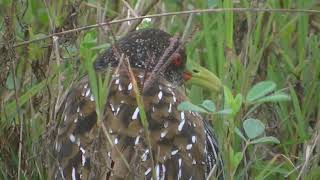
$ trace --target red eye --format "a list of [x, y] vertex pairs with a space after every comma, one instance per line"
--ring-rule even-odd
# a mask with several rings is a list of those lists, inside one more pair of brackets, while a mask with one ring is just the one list
[[179, 66], [182, 64], [182, 59], [180, 54], [178, 53], [174, 53], [172, 56], [172, 64], [173, 64], [178, 67]]

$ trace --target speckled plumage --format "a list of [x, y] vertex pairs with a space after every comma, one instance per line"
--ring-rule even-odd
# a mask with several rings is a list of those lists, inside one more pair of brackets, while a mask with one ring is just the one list
[[[52, 179], [107, 179], [111, 180], [122, 179], [151, 179], [153, 166], [156, 179], [206, 179], [213, 166], [217, 172], [213, 175], [222, 174], [222, 162], [220, 158], [216, 141], [208, 124], [199, 114], [192, 112], [181, 112], [177, 110], [178, 104], [186, 99], [185, 92], [175, 85], [180, 83], [180, 78], [167, 78], [169, 74], [173, 72], [177, 73], [184, 68], [184, 62], [181, 67], [169, 66], [162, 76], [158, 78], [157, 82], [148, 93], [143, 95], [143, 101], [149, 126], [151, 149], [151, 154], [140, 118], [139, 109], [136, 100], [136, 96], [133, 90], [133, 85], [125, 68], [121, 68], [112, 75], [110, 90], [106, 102], [102, 121], [110, 136], [111, 144], [98, 125], [94, 99], [86, 77], [73, 87], [68, 96], [62, 109], [61, 120], [54, 149], [57, 162], [51, 169], [50, 175]], [[115, 45], [128, 57], [139, 87], [142, 88], [144, 82], [169, 44], [170, 35], [162, 31], [153, 29], [147, 29], [134, 32], [123, 38]], [[117, 58], [110, 48], [96, 60], [95, 66], [97, 70], [102, 70], [110, 63], [113, 67], [117, 66]], [[146, 68], [146, 62], [151, 53], [154, 60]], [[185, 58], [183, 51], [179, 51], [183, 58]]]

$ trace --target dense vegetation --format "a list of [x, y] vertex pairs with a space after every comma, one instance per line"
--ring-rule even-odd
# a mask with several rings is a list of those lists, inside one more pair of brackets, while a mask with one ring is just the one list
[[[296, 1], [292, 0], [209, 0], [205, 1], [191, 0], [132, 0], [128, 1], [108, 0], [69, 0], [42, 1], [30, 0], [0, 0], [0, 7], [0, 126], [0, 179], [46, 179], [46, 163], [45, 159], [48, 141], [54, 139], [51, 134], [57, 121], [56, 113], [68, 90], [81, 77], [88, 71], [85, 65], [93, 60], [95, 55], [109, 47], [115, 37], [120, 37], [136, 28], [151, 27], [163, 29], [173, 34], [186, 35], [187, 42], [186, 49], [190, 64], [200, 64], [216, 74], [221, 80], [226, 88], [220, 93], [212, 93], [195, 86], [188, 87], [190, 102], [186, 102], [179, 107], [202, 112], [212, 124], [220, 143], [225, 163], [225, 169], [228, 179], [319, 179], [320, 175], [320, 49], [320, 12], [297, 12], [306, 9], [320, 10], [320, 4], [315, 0]], [[218, 8], [234, 8], [259, 8], [254, 11], [242, 10], [164, 16], [160, 15], [143, 20], [116, 22], [114, 20], [144, 15], [197, 9]], [[94, 28], [85, 28], [70, 32], [68, 30], [91, 25], [100, 22], [110, 22], [110, 24]], [[269, 9], [283, 9], [283, 11], [273, 11]], [[293, 13], [287, 9], [298, 10]]]

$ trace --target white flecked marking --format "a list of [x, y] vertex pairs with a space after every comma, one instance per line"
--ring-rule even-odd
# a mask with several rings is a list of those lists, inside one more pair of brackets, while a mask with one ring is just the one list
[[171, 113], [172, 111], [172, 104], [170, 102], [168, 112]]
[[161, 180], [165, 180], [166, 168], [164, 164], [162, 164], [162, 176]]
[[72, 134], [70, 134], [69, 137], [70, 140], [73, 144], [75, 141], [75, 136]]
[[146, 161], [148, 153], [149, 153], [149, 150], [147, 148], [145, 152], [144, 153], [143, 155], [142, 153], [141, 160], [142, 161], [144, 161], [142, 162]]
[[195, 143], [196, 141], [196, 136], [193, 135], [192, 138], [192, 143]]
[[58, 152], [60, 152], [61, 146], [61, 144], [57, 142], [55, 142], [55, 150]]
[[119, 139], [117, 138], [115, 138], [114, 143], [115, 145], [119, 143]]
[[139, 112], [139, 107], [136, 107], [136, 108], [132, 116], [132, 120], [133, 120], [137, 119]]
[[119, 83], [118, 90], [120, 91], [124, 90], [123, 89], [122, 85], [120, 84]]
[[118, 114], [120, 110], [120, 106], [118, 106], [116, 112], [114, 114], [115, 116], [118, 115]]
[[85, 84], [84, 87], [84, 89], [87, 89], [88, 85], [89, 84]]
[[164, 128], [168, 128], [168, 124], [169, 125], [168, 121], [165, 121], [164, 126]]
[[132, 90], [133, 85], [131, 84], [133, 83], [129, 83], [128, 88], [129, 91]]
[[90, 88], [88, 89], [87, 90], [85, 94], [85, 95], [87, 98], [90, 94]]
[[110, 134], [114, 132], [113, 131], [110, 127], [109, 132]]
[[155, 168], [156, 172], [156, 175], [157, 179], [160, 179], [160, 167], [158, 163]]
[[196, 162], [193, 158], [192, 164], [196, 164]]
[[139, 142], [140, 136], [137, 136], [135, 140], [135, 144], [136, 146]]
[[163, 96], [163, 92], [161, 90], [158, 94], [158, 99], [161, 100]]
[[168, 132], [167, 130], [163, 130], [165, 131], [161, 132], [160, 137], [162, 138], [166, 136]]
[[192, 144], [188, 144], [187, 146], [186, 144], [186, 149], [188, 150], [192, 149], [193, 144], [192, 146]]
[[112, 111], [114, 112], [115, 110], [114, 106], [112, 105], [114, 104], [109, 103], [111, 104], [109, 104]]
[[72, 167], [72, 180], [77, 180], [76, 175], [76, 171], [74, 167]]
[[147, 175], [151, 172], [151, 168], [148, 168], [145, 172], [144, 174]]
[[185, 120], [183, 120], [179, 123], [178, 127], [178, 131], [181, 131], [185, 123]]
[[185, 114], [183, 111], [181, 112], [180, 113], [181, 120], [185, 120]]
[[74, 118], [74, 123], [77, 123], [78, 122], [78, 118], [76, 118], [75, 120]]
[[81, 150], [82, 154], [85, 154], [86, 152], [84, 148], [82, 147], [80, 147], [80, 152]]
[[86, 158], [83, 154], [82, 156], [82, 166], [85, 166], [86, 160]]
[[118, 79], [116, 79], [115, 82], [115, 84], [119, 84], [120, 80]]
[[182, 161], [181, 157], [178, 161], [179, 165], [178, 179], [178, 180], [181, 179], [182, 175], [182, 168], [181, 167]]
[[173, 101], [176, 102], [176, 97], [173, 92]]
[[95, 100], [93, 94], [90, 95], [90, 100], [93, 101]]
[[81, 112], [80, 111], [80, 107], [77, 108], [77, 113]]
[[179, 150], [177, 149], [178, 150], [173, 150], [171, 153], [171, 155], [173, 155], [177, 154]]

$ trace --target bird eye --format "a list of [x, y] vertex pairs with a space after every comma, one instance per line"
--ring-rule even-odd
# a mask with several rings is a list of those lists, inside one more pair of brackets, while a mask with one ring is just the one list
[[182, 59], [180, 54], [178, 53], [174, 53], [172, 56], [172, 64], [173, 64], [178, 67], [182, 64]]

